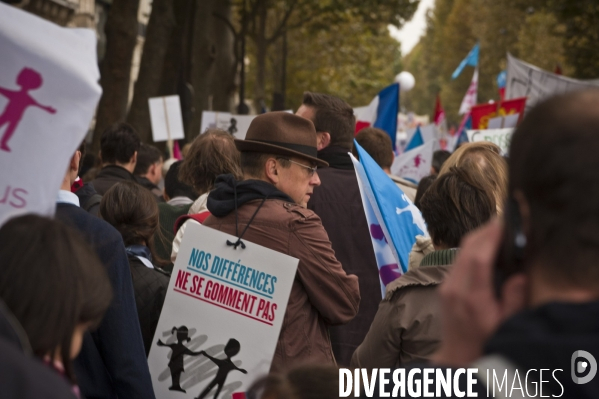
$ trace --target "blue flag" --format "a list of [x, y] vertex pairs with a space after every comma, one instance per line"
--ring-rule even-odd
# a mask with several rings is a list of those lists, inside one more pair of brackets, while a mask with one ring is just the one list
[[424, 144], [424, 140], [421, 131], [420, 126], [417, 126], [416, 130], [413, 135], [409, 142], [404, 150], [404, 152], [406, 152], [420, 146]]
[[471, 66], [476, 67], [478, 63], [479, 53], [479, 43], [476, 43], [475, 45], [465, 58], [459, 65], [453, 73], [452, 75], [452, 79], [456, 79], [461, 73], [467, 64]]
[[354, 164], [360, 187], [363, 202], [368, 222], [382, 285], [385, 286], [398, 277], [407, 272], [409, 255], [418, 235], [428, 236], [426, 225], [420, 212], [401, 190], [359, 144], [354, 141], [360, 160], [359, 162], [353, 158]]
[[397, 121], [399, 109], [399, 84], [395, 83], [381, 90], [378, 95], [378, 103], [376, 120], [374, 123], [374, 127], [381, 129], [387, 132], [391, 139], [393, 148], [395, 148], [397, 125]]

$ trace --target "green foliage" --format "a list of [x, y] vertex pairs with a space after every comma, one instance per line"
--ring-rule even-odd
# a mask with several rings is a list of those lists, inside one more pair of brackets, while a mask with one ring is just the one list
[[498, 99], [497, 74], [506, 67], [506, 53], [509, 52], [525, 61], [551, 71], [559, 64], [565, 75], [577, 78], [599, 78], [599, 54], [595, 47], [599, 39], [599, 3], [595, 0], [552, 0], [548, 1], [534, 0], [436, 0], [435, 8], [427, 15], [427, 32], [415, 49], [403, 59], [406, 69], [415, 75], [416, 85], [413, 91], [404, 96], [404, 106], [420, 114], [433, 114], [435, 98], [439, 92], [450, 123], [457, 124], [462, 118], [456, 114], [472, 77], [473, 68], [467, 66], [458, 79], [452, 81], [450, 75], [478, 40], [480, 45], [478, 103]]

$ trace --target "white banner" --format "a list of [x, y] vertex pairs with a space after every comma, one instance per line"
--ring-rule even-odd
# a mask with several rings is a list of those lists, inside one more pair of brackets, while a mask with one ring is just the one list
[[406, 152], [396, 157], [395, 158], [391, 167], [391, 173], [396, 176], [404, 178], [418, 184], [421, 179], [429, 175], [432, 163], [433, 152], [441, 148], [437, 139], [431, 140], [420, 146]]
[[157, 398], [216, 398], [215, 390], [220, 390], [219, 398], [230, 398], [234, 392], [245, 392], [256, 379], [268, 373], [273, 357], [299, 260], [244, 240], [246, 248], [236, 250], [226, 244], [226, 240], [237, 241], [235, 237], [198, 224], [190, 224], [185, 233], [169, 284], [167, 294], [148, 359], [154, 390]]
[[[257, 115], [238, 115], [225, 112], [203, 111], [201, 125], [200, 133], [204, 133], [208, 128], [216, 128], [224, 130], [228, 132], [236, 138], [241, 140], [245, 139], [249, 126], [252, 121]], [[291, 109], [284, 112], [292, 113]]]
[[595, 81], [590, 81], [578, 80], [566, 77], [549, 72], [527, 63], [515, 57], [508, 53], [506, 89], [505, 96], [506, 100], [522, 97], [527, 97], [526, 106], [526, 112], [540, 101], [554, 95], [589, 88], [599, 88], [599, 82]]
[[497, 145], [501, 148], [502, 154], [507, 156], [512, 135], [515, 129], [513, 128], [505, 128], [501, 129], [470, 130], [467, 131], [469, 142], [475, 142], [486, 141], [491, 142]]
[[150, 114], [153, 138], [153, 142], [158, 142], [172, 140], [179, 140], [184, 138], [184, 130], [180, 103], [180, 99], [178, 95], [150, 98], [149, 101]]
[[6, 4], [0, 2], [0, 125], [0, 225], [9, 218], [21, 214], [31, 212], [51, 216], [54, 212], [57, 195], [70, 159], [87, 133], [101, 93], [96, 54], [96, 35], [94, 30], [64, 28]]

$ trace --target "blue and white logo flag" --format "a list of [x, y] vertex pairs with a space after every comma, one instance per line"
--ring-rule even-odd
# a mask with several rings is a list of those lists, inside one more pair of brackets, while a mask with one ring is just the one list
[[452, 75], [452, 80], [457, 78], [461, 73], [465, 67], [465, 66], [469, 65], [477, 68], [478, 63], [479, 53], [479, 43], [476, 43], [475, 45], [468, 54], [465, 59], [463, 59], [456, 69]]
[[355, 168], [375, 254], [384, 295], [386, 285], [407, 272], [409, 255], [418, 235], [428, 236], [426, 225], [420, 212], [401, 190], [358, 143], [354, 142], [360, 158], [360, 162], [352, 156], [352, 160]]

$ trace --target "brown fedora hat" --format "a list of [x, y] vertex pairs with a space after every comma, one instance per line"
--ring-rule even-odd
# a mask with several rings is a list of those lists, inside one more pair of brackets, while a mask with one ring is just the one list
[[234, 139], [237, 149], [241, 152], [256, 152], [269, 153], [277, 155], [300, 157], [314, 162], [319, 166], [328, 166], [328, 163], [317, 158], [317, 145], [316, 131], [312, 121], [291, 113], [279, 111], [280, 112], [269, 112], [258, 116], [253, 119], [248, 129], [245, 140]]

